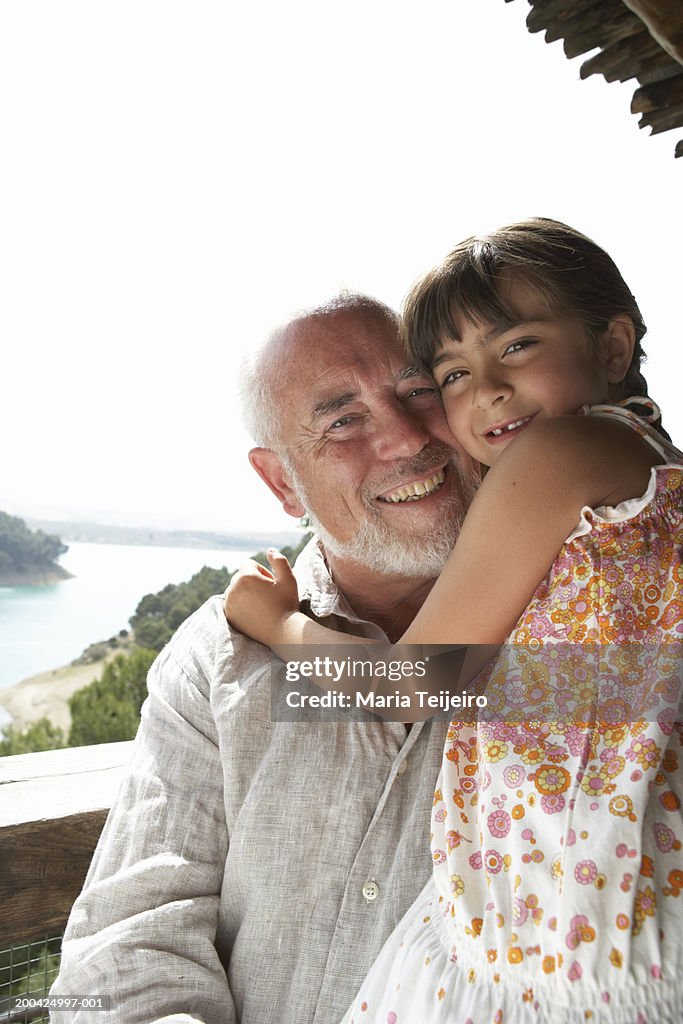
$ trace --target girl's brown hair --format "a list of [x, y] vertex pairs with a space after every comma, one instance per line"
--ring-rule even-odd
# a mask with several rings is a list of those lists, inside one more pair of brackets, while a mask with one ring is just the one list
[[560, 222], [544, 218], [532, 218], [462, 242], [442, 262], [413, 287], [404, 304], [403, 337], [411, 356], [421, 365], [430, 368], [442, 339], [458, 337], [453, 314], [460, 313], [471, 321], [506, 322], [514, 320], [514, 314], [501, 297], [500, 285], [503, 280], [517, 279], [530, 283], [552, 311], [579, 321], [594, 340], [604, 331], [613, 317], [625, 314], [633, 321], [636, 338], [632, 360], [617, 397], [647, 396], [647, 384], [640, 370], [644, 355], [641, 342], [646, 332], [646, 327], [635, 299], [614, 262], [606, 252], [588, 237]]

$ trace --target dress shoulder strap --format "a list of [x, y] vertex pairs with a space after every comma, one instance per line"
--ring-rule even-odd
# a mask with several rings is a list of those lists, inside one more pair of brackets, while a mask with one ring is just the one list
[[[683, 458], [683, 454], [672, 444], [665, 439], [652, 425], [661, 415], [659, 408], [654, 401], [647, 397], [635, 396], [613, 404], [600, 404], [592, 406], [584, 406], [582, 410], [586, 415], [616, 418], [627, 425], [637, 433], [653, 447], [665, 462], [680, 462]], [[633, 408], [638, 408], [637, 414]]]

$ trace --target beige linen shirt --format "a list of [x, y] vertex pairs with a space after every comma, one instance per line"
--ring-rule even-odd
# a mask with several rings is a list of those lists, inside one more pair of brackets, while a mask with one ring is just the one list
[[[112, 1010], [54, 1014], [59, 1024], [271, 1024], [337, 1024], [379, 950], [430, 875], [429, 814], [447, 726], [445, 719], [416, 724], [409, 732], [399, 722], [276, 722], [270, 718], [270, 651], [227, 627], [220, 597], [214, 597], [184, 623], [153, 665], [132, 762], [108, 819], [81, 894], [76, 901], [65, 934], [61, 971], [52, 991], [56, 995], [111, 994]], [[358, 635], [383, 637], [378, 627], [358, 619], [334, 587], [317, 544], [311, 544], [296, 564], [301, 593], [313, 614], [327, 625]]]

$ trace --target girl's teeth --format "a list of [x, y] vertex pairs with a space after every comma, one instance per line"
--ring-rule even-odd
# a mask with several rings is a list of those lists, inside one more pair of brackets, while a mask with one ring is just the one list
[[510, 424], [503, 428], [498, 428], [490, 432], [495, 436], [499, 436], [504, 433], [517, 428], [527, 422], [528, 418], [524, 418], [519, 421]]

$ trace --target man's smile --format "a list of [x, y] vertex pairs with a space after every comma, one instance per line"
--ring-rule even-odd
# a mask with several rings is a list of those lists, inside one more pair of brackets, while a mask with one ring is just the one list
[[443, 485], [445, 478], [445, 471], [441, 469], [429, 477], [415, 481], [379, 495], [377, 500], [390, 503], [398, 503], [419, 500], [433, 493]]

